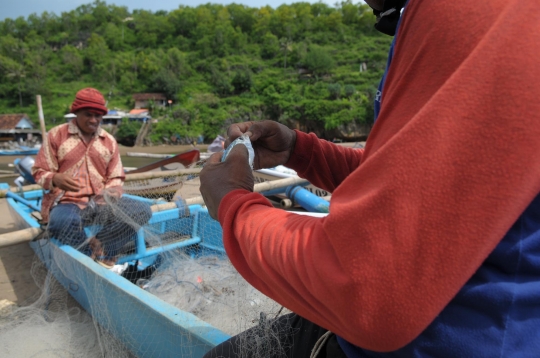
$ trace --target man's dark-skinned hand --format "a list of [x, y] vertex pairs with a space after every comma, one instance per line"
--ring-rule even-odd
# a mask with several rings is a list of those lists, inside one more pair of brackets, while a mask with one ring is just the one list
[[79, 192], [80, 188], [76, 181], [68, 175], [64, 173], [55, 173], [52, 180], [54, 186], [66, 191]]
[[229, 127], [227, 132], [228, 138], [225, 144], [227, 146], [237, 138], [246, 133], [249, 135], [255, 154], [253, 165], [255, 169], [271, 168], [276, 166], [285, 164], [288, 161], [296, 143], [296, 132], [281, 124], [274, 121], [267, 120], [258, 122], [246, 122], [233, 124]]
[[248, 153], [247, 148], [243, 145], [236, 145], [229, 153], [225, 161], [221, 163], [222, 152], [216, 153], [209, 158], [206, 163], [200, 174], [200, 191], [211, 217], [217, 220], [219, 206], [224, 196], [230, 192], [237, 189], [245, 189], [253, 192], [254, 184], [253, 174], [248, 162]]

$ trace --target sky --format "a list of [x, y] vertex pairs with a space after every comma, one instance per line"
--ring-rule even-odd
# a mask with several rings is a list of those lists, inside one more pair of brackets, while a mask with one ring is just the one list
[[[270, 5], [273, 9], [285, 3], [289, 4], [297, 2], [306, 1], [313, 3], [321, 1], [332, 6], [337, 2], [334, 0], [235, 0], [166, 0], [106, 0], [106, 4], [113, 4], [119, 6], [127, 6], [129, 10], [140, 9], [155, 11], [162, 10], [170, 11], [176, 9], [180, 5], [195, 7], [199, 5], [209, 3], [224, 4], [224, 5], [232, 3], [243, 4], [252, 7], [259, 8], [263, 6]], [[92, 3], [94, 0], [0, 0], [0, 21], [6, 18], [10, 18], [14, 19], [20, 16], [26, 17], [33, 13], [41, 14], [45, 11], [54, 13], [59, 15], [63, 12], [67, 12], [73, 10], [81, 5]]]

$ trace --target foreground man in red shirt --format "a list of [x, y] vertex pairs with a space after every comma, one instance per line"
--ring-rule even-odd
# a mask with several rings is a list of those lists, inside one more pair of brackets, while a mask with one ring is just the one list
[[243, 351], [241, 347], [270, 345], [288, 357], [336, 357], [535, 357], [540, 351], [540, 68], [537, 57], [540, 53], [540, 10], [537, 0], [494, 0], [483, 4], [462, 0], [430, 1], [410, 0], [402, 16], [382, 93], [380, 113], [363, 150], [344, 148], [271, 121], [231, 125], [228, 141], [248, 132], [255, 151], [255, 169], [285, 164], [317, 186], [333, 193], [327, 218], [306, 217], [273, 208], [263, 196], [253, 192], [253, 181], [244, 147], [236, 146], [223, 163], [214, 155], [201, 173], [201, 191], [211, 215], [222, 224], [224, 245], [231, 262], [249, 283], [295, 313], [272, 323], [276, 334], [257, 334], [257, 328], [231, 339], [208, 353], [206, 357], [273, 356]]
[[[77, 116], [68, 123], [55, 127], [48, 132], [46, 145], [41, 148], [32, 171], [34, 178], [47, 192], [44, 196], [41, 209], [42, 217], [53, 237], [86, 253], [108, 269], [113, 266], [123, 246], [133, 239], [137, 228], [149, 221], [151, 213], [148, 205], [132, 199], [122, 197], [122, 189], [124, 174], [117, 142], [112, 136], [100, 127], [102, 116], [107, 113], [104, 96], [97, 90], [90, 87], [78, 91], [70, 111]], [[90, 224], [101, 225], [102, 229], [93, 237], [87, 238], [82, 227]], [[133, 220], [126, 223], [126, 216]], [[107, 206], [106, 201], [113, 204]]]

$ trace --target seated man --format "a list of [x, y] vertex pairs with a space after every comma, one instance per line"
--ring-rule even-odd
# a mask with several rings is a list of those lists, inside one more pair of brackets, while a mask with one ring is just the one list
[[[68, 123], [54, 127], [48, 132], [47, 139], [37, 156], [32, 172], [36, 182], [49, 192], [44, 195], [41, 212], [44, 223], [48, 223], [48, 228], [53, 236], [65, 244], [69, 244], [90, 256], [105, 267], [111, 268], [125, 245], [134, 239], [138, 228], [148, 222], [152, 214], [148, 204], [121, 196], [124, 176], [118, 145], [114, 138], [100, 127], [102, 116], [107, 113], [104, 96], [97, 90], [89, 87], [78, 91], [70, 111], [77, 116]], [[95, 225], [102, 228], [94, 237], [87, 238], [84, 227], [89, 225]]]

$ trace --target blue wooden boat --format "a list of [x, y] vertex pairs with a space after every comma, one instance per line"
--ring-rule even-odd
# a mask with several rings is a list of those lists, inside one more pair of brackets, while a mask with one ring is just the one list
[[4, 149], [0, 150], [0, 156], [11, 156], [30, 155], [37, 155], [39, 151], [39, 148], [35, 148], [23, 147], [24, 148], [16, 149]]
[[[200, 357], [211, 348], [229, 338], [228, 335], [193, 315], [170, 305], [122, 277], [99, 265], [87, 256], [70, 246], [61, 244], [55, 238], [49, 240], [41, 239], [30, 243], [31, 247], [55, 277], [101, 327], [109, 332], [137, 357]], [[207, 211], [199, 205], [154, 212], [147, 228], [138, 231], [135, 253], [120, 258], [119, 263], [137, 260], [151, 264], [161, 253], [176, 249], [188, 249], [194, 246], [199, 252], [202, 250], [224, 255], [220, 224], [212, 219]], [[20, 228], [39, 227], [39, 222], [31, 215], [40, 209], [42, 189], [18, 194], [11, 192], [7, 199], [10, 208], [19, 222]], [[173, 230], [183, 230], [179, 234], [190, 237], [182, 241], [175, 242], [152, 248], [146, 248], [144, 233], [149, 232], [164, 233]], [[153, 201], [135, 196], [129, 197], [150, 203]], [[0, 184], [0, 189], [9, 189], [8, 184]]]

